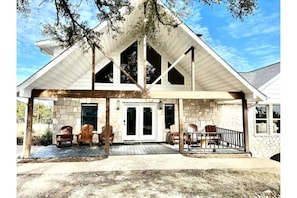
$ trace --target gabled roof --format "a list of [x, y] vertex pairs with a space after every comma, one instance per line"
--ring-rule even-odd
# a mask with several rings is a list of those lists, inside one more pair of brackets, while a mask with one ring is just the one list
[[[148, 41], [157, 51], [162, 53], [172, 63], [179, 59], [190, 47], [194, 47], [195, 67], [195, 91], [213, 91], [236, 92], [241, 92], [245, 93], [246, 97], [251, 100], [265, 100], [266, 96], [253, 86], [235, 70], [214, 51], [195, 33], [186, 25], [183, 23], [176, 28], [168, 32], [167, 28], [160, 26], [160, 31], [158, 35], [159, 44], [155, 45], [153, 41]], [[17, 87], [17, 92], [20, 97], [29, 97], [32, 89], [83, 89], [90, 90], [92, 85], [90, 84], [92, 59], [93, 54], [91, 49], [86, 50], [77, 45], [75, 45], [61, 52], [56, 56], [46, 65], [30, 77]], [[111, 54], [115, 51], [127, 46], [135, 41], [135, 37], [131, 34], [131, 26], [136, 23], [139, 17], [143, 12], [136, 8], [126, 19], [121, 25], [123, 33], [119, 34], [116, 40], [108, 32], [107, 22], [100, 24], [96, 29], [104, 33], [101, 39], [101, 44], [107, 54]], [[191, 63], [191, 53], [189, 53], [179, 62], [178, 67], [190, 76], [192, 76]], [[96, 64], [107, 58], [98, 50], [96, 50], [95, 59]], [[78, 88], [74, 87], [79, 81], [82, 86]], [[53, 54], [51, 47], [49, 53]]]
[[272, 79], [279, 74], [280, 74], [280, 62], [279, 62], [255, 70], [248, 72], [240, 72], [240, 74], [254, 86], [257, 88], [259, 88]]

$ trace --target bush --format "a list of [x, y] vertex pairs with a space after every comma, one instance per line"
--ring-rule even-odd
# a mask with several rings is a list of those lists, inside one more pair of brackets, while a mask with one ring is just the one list
[[46, 145], [51, 145], [52, 143], [52, 132], [48, 129], [45, 134], [43, 134], [40, 138], [40, 144], [43, 145], [48, 146]]

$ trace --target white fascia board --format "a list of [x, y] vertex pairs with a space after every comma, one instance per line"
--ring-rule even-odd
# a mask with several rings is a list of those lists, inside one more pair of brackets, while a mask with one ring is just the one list
[[[20, 93], [32, 84], [36, 80], [40, 77], [44, 75], [66, 57], [78, 48], [78, 45], [75, 45], [71, 47], [67, 49], [66, 49], [62, 52], [56, 57], [40, 69], [19, 85], [17, 87], [17, 92], [21, 92]], [[30, 94], [31, 96], [31, 93]]]
[[227, 63], [213, 50], [200, 38], [187, 26], [183, 23], [179, 26], [194, 40], [204, 49], [221, 64], [226, 69], [233, 75], [242, 83], [253, 93], [257, 95], [261, 100], [266, 100], [266, 96], [257, 89], [254, 87], [245, 79], [235, 70]]

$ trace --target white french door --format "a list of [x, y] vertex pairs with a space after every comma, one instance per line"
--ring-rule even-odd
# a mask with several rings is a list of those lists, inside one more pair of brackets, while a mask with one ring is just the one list
[[134, 140], [139, 141], [146, 140], [155, 140], [156, 136], [157, 121], [156, 117], [157, 113], [157, 105], [153, 103], [126, 103], [128, 104], [124, 104], [124, 111], [123, 130], [124, 128], [123, 140]]

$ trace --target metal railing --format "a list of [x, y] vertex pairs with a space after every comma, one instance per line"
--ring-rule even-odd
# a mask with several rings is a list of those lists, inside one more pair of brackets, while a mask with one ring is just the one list
[[245, 146], [244, 143], [245, 143], [244, 138], [244, 133], [240, 131], [238, 131], [227, 129], [217, 127], [215, 132], [186, 132], [185, 134], [186, 138], [186, 142], [189, 151], [205, 151], [210, 150], [213, 152], [218, 152], [216, 151], [227, 149], [239, 151], [243, 151]]

